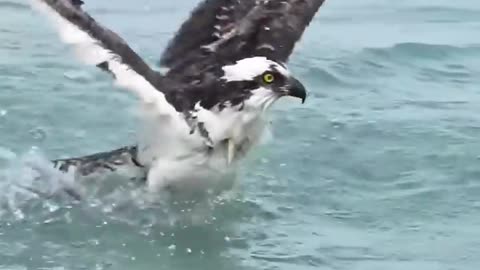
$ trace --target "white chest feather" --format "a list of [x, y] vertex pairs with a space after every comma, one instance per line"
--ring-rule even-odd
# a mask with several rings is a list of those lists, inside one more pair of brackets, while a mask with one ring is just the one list
[[[210, 189], [215, 189], [223, 184], [225, 180], [235, 169], [239, 160], [243, 158], [252, 147], [259, 142], [265, 128], [264, 110], [246, 103], [245, 104], [221, 109], [207, 110], [197, 105], [197, 121], [202, 124], [208, 133], [209, 143], [197, 130], [192, 135], [190, 127], [184, 122], [166, 115], [154, 115], [151, 111], [147, 111], [143, 114], [144, 128], [140, 138], [139, 153], [139, 161], [149, 168], [148, 185], [150, 190], [158, 191], [166, 188], [190, 192], [206, 191]], [[229, 164], [228, 147], [228, 141], [233, 142], [235, 153], [233, 162]]]

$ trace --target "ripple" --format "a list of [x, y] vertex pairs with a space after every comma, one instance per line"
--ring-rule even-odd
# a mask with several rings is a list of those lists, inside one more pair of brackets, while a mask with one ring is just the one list
[[328, 263], [323, 259], [317, 256], [307, 255], [292, 255], [286, 254], [280, 255], [263, 255], [253, 253], [251, 257], [258, 260], [262, 260], [270, 262], [278, 263], [282, 263], [298, 265], [305, 265], [317, 267], [320, 266], [324, 266]]
[[309, 67], [306, 72], [306, 76], [310, 78], [315, 81], [318, 81], [325, 85], [330, 86], [344, 86], [348, 83], [347, 82], [341, 79], [332, 72], [330, 72], [322, 68], [316, 67]]
[[400, 43], [388, 48], [371, 48], [365, 49], [366, 52], [383, 59], [401, 59], [405, 60], [418, 58], [421, 59], [435, 59], [433, 60], [444, 59], [454, 56], [467, 56], [480, 55], [480, 46], [476, 45], [466, 46], [462, 47], [449, 45], [418, 43]]
[[433, 68], [425, 67], [421, 68], [416, 76], [419, 80], [429, 82], [437, 82], [441, 81], [442, 82], [446, 81], [456, 83], [461, 83], [466, 84], [470, 83], [473, 78], [473, 74], [467, 71], [459, 70], [445, 70], [438, 68]]
[[4, 1], [0, 1], [0, 8], [10, 9], [17, 10], [24, 10], [29, 9], [29, 6], [25, 4], [16, 2]]
[[469, 104], [469, 102], [467, 101], [444, 101], [430, 100], [432, 101], [426, 100], [409, 100], [401, 103], [401, 105], [413, 106], [421, 108], [423, 108], [441, 110], [455, 110], [462, 106]]
[[404, 9], [408, 12], [416, 12], [425, 14], [430, 13], [445, 13], [451, 15], [449, 16], [456, 15], [476, 15], [480, 14], [480, 10], [474, 8], [466, 9], [468, 8], [454, 7], [450, 7], [438, 5], [431, 5], [427, 6], [420, 6], [416, 7], [413, 9]]

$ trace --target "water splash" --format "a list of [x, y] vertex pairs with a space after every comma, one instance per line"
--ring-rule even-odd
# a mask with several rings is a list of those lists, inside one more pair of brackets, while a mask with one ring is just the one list
[[68, 223], [86, 219], [96, 222], [114, 223], [143, 228], [148, 231], [155, 227], [202, 226], [216, 223], [215, 210], [219, 207], [224, 207], [227, 202], [237, 199], [235, 190], [224, 195], [195, 200], [175, 201], [168, 197], [162, 197], [163, 194], [151, 194], [139, 183], [124, 179], [117, 175], [111, 175], [101, 178], [78, 178], [73, 169], [67, 173], [60, 171], [52, 165], [51, 161], [37, 148], [33, 148], [26, 153], [19, 155], [5, 149], [0, 152], [0, 190], [4, 191], [0, 195], [0, 219], [14, 222], [26, 220], [51, 223], [59, 218]]
[[13, 215], [14, 218], [21, 220], [25, 218], [27, 209], [32, 209], [41, 208], [48, 213], [54, 212], [60, 208], [59, 203], [68, 199], [64, 190], [79, 190], [75, 185], [73, 174], [64, 173], [55, 169], [48, 159], [36, 148], [32, 148], [29, 152], [19, 156], [7, 150], [1, 151], [0, 158], [1, 164], [3, 165], [0, 171], [0, 188], [3, 192], [0, 195], [0, 217], [7, 215]]

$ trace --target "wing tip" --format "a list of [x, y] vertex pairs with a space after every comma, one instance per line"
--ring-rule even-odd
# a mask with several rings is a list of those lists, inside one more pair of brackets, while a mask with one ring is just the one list
[[75, 6], [80, 7], [85, 4], [84, 3], [82, 0], [71, 0], [71, 3]]

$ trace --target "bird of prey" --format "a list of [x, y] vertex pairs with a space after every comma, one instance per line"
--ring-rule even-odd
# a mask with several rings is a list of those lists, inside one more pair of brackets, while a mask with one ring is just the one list
[[72, 46], [81, 61], [111, 74], [117, 86], [132, 92], [138, 97], [142, 114], [141, 120], [145, 130], [136, 145], [90, 156], [53, 161], [58, 168], [65, 171], [74, 169], [83, 176], [103, 170], [110, 171], [122, 170], [144, 175], [149, 190], [203, 190], [219, 184], [222, 180], [259, 141], [267, 123], [267, 113], [272, 104], [281, 97], [288, 96], [299, 98], [303, 104], [307, 95], [305, 87], [291, 73], [286, 65], [295, 45], [325, 0], [203, 0], [193, 11], [174, 36], [163, 53], [159, 62], [162, 72], [153, 69], [118, 35], [100, 24], [83, 9], [84, 2], [80, 0], [31, 0], [32, 6], [50, 19], [62, 41]]

